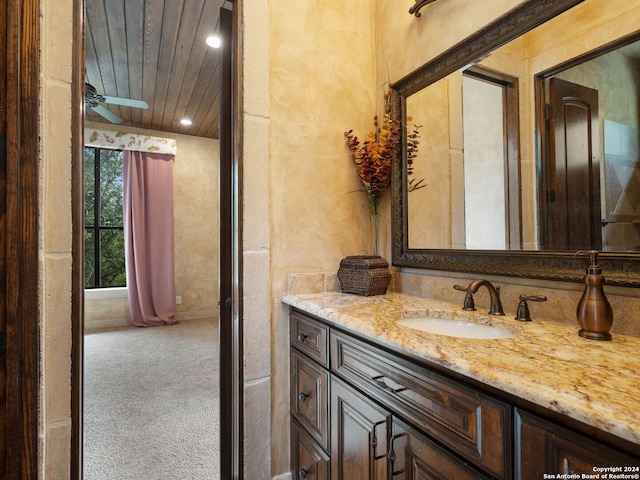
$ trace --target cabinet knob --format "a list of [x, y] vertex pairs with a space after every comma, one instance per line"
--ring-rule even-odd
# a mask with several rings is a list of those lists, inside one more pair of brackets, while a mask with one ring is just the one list
[[302, 343], [309, 337], [305, 334], [301, 333], [299, 333], [297, 337], [297, 340], [301, 343]]
[[308, 399], [309, 397], [310, 396], [303, 392], [300, 392], [298, 395], [298, 399], [302, 402], [306, 401], [307, 397]]
[[300, 468], [298, 474], [299, 472], [299, 477], [304, 479], [305, 477], [306, 479], [310, 472], [307, 470], [303, 468]]

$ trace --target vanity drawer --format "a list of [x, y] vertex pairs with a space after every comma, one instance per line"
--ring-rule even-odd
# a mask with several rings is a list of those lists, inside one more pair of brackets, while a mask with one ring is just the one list
[[290, 325], [290, 339], [291, 345], [304, 353], [325, 367], [329, 367], [328, 345], [329, 333], [329, 327], [309, 317], [302, 315], [296, 311], [292, 311]]
[[441, 375], [411, 363], [339, 332], [332, 331], [330, 340], [332, 371], [358, 387], [365, 393], [445, 445], [497, 478], [511, 479], [511, 410], [509, 405]]
[[291, 350], [291, 380], [290, 397], [291, 413], [305, 428], [314, 440], [327, 451], [328, 449], [329, 429], [328, 425], [329, 411], [329, 372], [296, 351]]
[[299, 426], [295, 420], [291, 420], [291, 432], [292, 454], [291, 460], [292, 476], [292, 480], [329, 480], [330, 476], [330, 461], [328, 456], [307, 434], [304, 429]]

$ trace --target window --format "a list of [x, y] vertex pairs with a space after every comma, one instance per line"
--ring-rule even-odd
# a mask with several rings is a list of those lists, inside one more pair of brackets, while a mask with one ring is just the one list
[[85, 147], [85, 203], [84, 208], [85, 222], [85, 288], [121, 287], [126, 285], [123, 216], [123, 160], [122, 151], [89, 147]]

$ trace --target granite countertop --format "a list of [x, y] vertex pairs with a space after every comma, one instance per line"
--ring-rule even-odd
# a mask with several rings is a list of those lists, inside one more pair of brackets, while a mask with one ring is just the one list
[[[331, 292], [312, 294], [287, 294], [283, 302], [354, 332], [471, 378], [640, 445], [640, 338], [614, 334], [612, 341], [597, 341], [584, 339], [577, 334], [578, 328], [536, 318], [531, 322], [517, 322], [510, 311], [505, 316], [491, 317], [485, 311], [465, 312], [460, 305], [396, 293], [367, 297]], [[428, 313], [431, 317], [447, 317], [506, 328], [518, 333], [512, 338], [483, 340], [452, 337], [427, 333], [397, 325], [396, 319]]]

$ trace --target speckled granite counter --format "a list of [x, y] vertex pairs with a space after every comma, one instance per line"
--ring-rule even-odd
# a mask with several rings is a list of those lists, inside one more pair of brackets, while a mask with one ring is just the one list
[[[364, 297], [332, 292], [313, 294], [290, 294], [283, 297], [283, 302], [366, 337], [442, 366], [471, 378], [640, 445], [640, 338], [617, 335], [609, 343], [587, 340], [577, 335], [578, 325], [571, 327], [535, 318], [533, 322], [517, 322], [510, 311], [503, 317], [489, 317], [485, 311], [465, 312], [457, 305], [395, 293], [371, 297]], [[434, 317], [446, 317], [507, 328], [519, 332], [513, 338], [478, 340], [435, 335], [396, 325], [395, 320], [417, 314], [427, 314]]]

